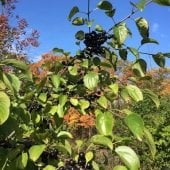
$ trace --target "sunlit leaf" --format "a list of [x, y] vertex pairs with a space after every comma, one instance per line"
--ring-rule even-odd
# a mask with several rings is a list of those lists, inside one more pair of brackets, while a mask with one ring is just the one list
[[117, 95], [119, 90], [119, 85], [116, 83], [109, 85], [109, 87], [114, 94]]
[[106, 109], [108, 105], [108, 102], [106, 97], [105, 96], [101, 96], [97, 101], [97, 103], [101, 106]]
[[73, 19], [72, 24], [77, 26], [84, 25], [84, 21], [85, 22], [83, 18], [81, 17], [77, 17]]
[[86, 153], [85, 156], [86, 162], [88, 162], [92, 160], [94, 156], [93, 154], [94, 153], [90, 151]]
[[28, 159], [28, 154], [23, 152], [18, 158], [17, 157], [16, 164], [17, 168], [21, 169], [25, 169], [27, 165]]
[[79, 8], [76, 6], [74, 6], [71, 10], [68, 17], [68, 20], [71, 20], [74, 15], [79, 12]]
[[45, 93], [40, 93], [40, 95], [38, 97], [39, 101], [43, 102], [44, 104], [46, 102], [47, 98], [47, 94]]
[[94, 137], [93, 135], [91, 139], [92, 143], [99, 145], [102, 145], [107, 147], [111, 149], [112, 151], [113, 149], [113, 145], [111, 139], [105, 136], [101, 135], [95, 135]]
[[118, 165], [114, 167], [113, 170], [129, 170], [124, 166]]
[[43, 170], [56, 170], [56, 167], [55, 167], [51, 165], [48, 165], [44, 167]]
[[36, 161], [37, 161], [40, 156], [45, 149], [46, 147], [47, 146], [43, 144], [41, 145], [34, 145], [30, 148], [28, 152], [29, 152], [29, 156], [31, 160], [35, 162]]
[[96, 25], [95, 28], [96, 31], [100, 32], [104, 31], [103, 30], [102, 26], [98, 25]]
[[86, 109], [90, 106], [90, 102], [89, 101], [84, 99], [80, 99], [79, 101], [79, 105], [83, 114], [85, 114], [85, 109]]
[[77, 106], [78, 104], [78, 100], [74, 98], [70, 98], [70, 102], [73, 106]]
[[111, 112], [103, 112], [105, 113], [100, 112], [97, 114], [96, 121], [96, 127], [98, 131], [101, 135], [110, 136], [112, 136], [113, 132], [114, 120], [113, 116]]
[[10, 100], [8, 96], [7, 97], [6, 93], [0, 91], [0, 125], [1, 125], [8, 119], [10, 111]]
[[132, 47], [128, 47], [128, 50], [138, 59], [139, 58], [139, 54], [138, 50]]
[[58, 75], [54, 75], [54, 73], [51, 77], [52, 82], [55, 88], [56, 88], [57, 90], [60, 85], [61, 79], [60, 81], [60, 76]]
[[129, 169], [130, 170], [139, 170], [140, 166], [140, 162], [138, 156], [136, 154], [130, 147], [126, 146], [120, 146], [116, 148], [115, 151], [119, 156], [124, 163]]
[[126, 86], [126, 89], [129, 95], [133, 100], [137, 102], [143, 100], [143, 95], [141, 91], [137, 86], [133, 85], [130, 85], [130, 84]]
[[126, 124], [137, 139], [141, 141], [144, 134], [144, 123], [142, 119], [138, 114], [134, 113], [130, 114], [125, 117], [125, 122]]
[[144, 8], [146, 4], [146, 0], [140, 0], [138, 1], [140, 2], [136, 3], [131, 2], [131, 4], [137, 8], [141, 11], [143, 11]]
[[64, 131], [60, 131], [57, 135], [57, 137], [69, 138], [73, 138], [72, 134], [70, 132]]

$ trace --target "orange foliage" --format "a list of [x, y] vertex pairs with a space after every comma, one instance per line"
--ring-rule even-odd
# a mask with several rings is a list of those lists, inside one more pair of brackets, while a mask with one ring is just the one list
[[68, 125], [78, 127], [80, 126], [85, 128], [89, 128], [94, 126], [95, 124], [95, 118], [93, 114], [92, 113], [83, 115], [80, 114], [79, 111], [72, 107], [70, 107], [67, 112], [65, 116], [64, 117], [64, 123], [65, 121]]

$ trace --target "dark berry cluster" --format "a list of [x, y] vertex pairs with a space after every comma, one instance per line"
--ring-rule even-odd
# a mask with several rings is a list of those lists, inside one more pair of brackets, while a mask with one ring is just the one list
[[89, 33], [87, 33], [85, 34], [85, 38], [84, 43], [86, 46], [86, 50], [89, 54], [96, 53], [94, 54], [99, 54], [103, 53], [103, 50], [101, 46], [102, 45], [110, 38], [111, 38], [110, 35], [107, 34], [106, 31], [105, 31], [98, 33], [94, 31], [93, 31]]
[[52, 149], [49, 149], [43, 152], [41, 156], [41, 159], [43, 163], [47, 164], [49, 159], [57, 159], [58, 153], [59, 153], [57, 149], [53, 148], [50, 148]]
[[58, 169], [61, 170], [91, 170], [93, 169], [92, 166], [91, 162], [86, 162], [85, 156], [84, 152], [80, 152], [78, 157], [78, 161], [76, 162], [75, 160], [71, 159], [67, 162], [66, 162], [65, 166], [62, 166]]
[[30, 113], [34, 111], [40, 111], [41, 107], [42, 109], [42, 104], [41, 106], [38, 102], [34, 101], [33, 102], [29, 104], [28, 109]]

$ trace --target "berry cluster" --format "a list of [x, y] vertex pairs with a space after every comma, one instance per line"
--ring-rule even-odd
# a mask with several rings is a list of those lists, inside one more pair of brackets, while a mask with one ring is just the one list
[[103, 53], [103, 50], [101, 46], [103, 44], [110, 38], [111, 38], [110, 35], [107, 34], [106, 31], [105, 31], [98, 33], [94, 31], [93, 31], [89, 33], [87, 33], [85, 34], [85, 38], [84, 43], [86, 46], [86, 50], [89, 54], [96, 53], [94, 54], [99, 54]]
[[85, 155], [84, 152], [80, 152], [79, 155], [78, 160], [77, 162], [72, 159], [71, 159], [67, 162], [66, 162], [65, 166], [62, 166], [58, 169], [61, 170], [91, 170], [93, 169], [92, 166], [91, 162], [88, 162], [86, 163]]
[[38, 102], [34, 101], [33, 102], [29, 104], [28, 109], [30, 113], [34, 111], [40, 111], [41, 107], [42, 109], [42, 104], [41, 106]]
[[58, 153], [59, 153], [57, 149], [53, 148], [50, 148], [52, 149], [49, 149], [43, 152], [41, 156], [41, 159], [43, 163], [47, 164], [49, 159], [57, 159]]

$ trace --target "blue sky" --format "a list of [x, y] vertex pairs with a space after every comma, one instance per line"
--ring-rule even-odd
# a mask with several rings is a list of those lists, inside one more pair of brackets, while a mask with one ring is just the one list
[[[87, 11], [87, 0], [50, 0], [46, 1], [38, 0], [20, 0], [16, 6], [16, 13], [25, 18], [28, 22], [30, 28], [34, 28], [38, 30], [40, 34], [40, 46], [37, 48], [29, 48], [28, 53], [30, 58], [35, 61], [39, 59], [42, 54], [52, 50], [55, 47], [62, 48], [66, 51], [70, 51], [73, 56], [79, 48], [75, 45], [75, 41], [76, 41], [74, 36], [77, 31], [81, 29], [87, 32], [87, 27], [77, 27], [73, 26], [67, 19], [70, 9], [75, 5], [79, 7], [81, 11]], [[170, 7], [163, 7], [156, 4], [151, 4], [145, 8], [143, 12], [139, 12], [132, 17], [134, 19], [141, 16], [147, 19], [149, 23], [150, 27], [150, 37], [156, 39], [161, 45], [145, 45], [141, 50], [152, 53], [160, 51], [165, 52], [170, 52], [170, 14]], [[131, 11], [131, 7], [128, 0], [110, 0], [115, 8], [116, 8], [115, 21], [118, 21], [128, 15]], [[106, 30], [112, 26], [113, 22], [110, 18], [106, 17], [104, 13], [99, 10], [95, 10], [91, 17], [95, 19], [94, 25], [99, 24], [103, 26]], [[131, 30], [133, 34], [132, 38], [129, 37], [127, 40], [128, 45], [134, 47], [138, 47], [140, 43], [141, 38], [132, 19], [127, 21], [127, 25]], [[91, 0], [91, 9], [94, 9], [99, 1], [100, 0]], [[151, 68], [155, 65], [148, 59]], [[170, 61], [166, 61], [168, 66], [170, 65]], [[149, 58], [148, 56], [144, 57]]]

